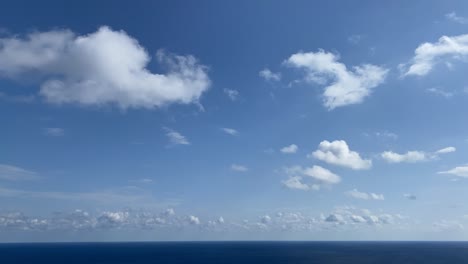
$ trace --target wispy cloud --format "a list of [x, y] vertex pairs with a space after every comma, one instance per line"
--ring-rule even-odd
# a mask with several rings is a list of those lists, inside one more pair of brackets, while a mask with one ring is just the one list
[[35, 180], [40, 178], [38, 174], [36, 172], [24, 169], [16, 166], [5, 164], [0, 164], [0, 180], [16, 181], [31, 180]]
[[236, 101], [240, 95], [239, 91], [232, 89], [228, 89], [226, 88], [223, 90], [226, 95], [232, 100], [230, 101]]
[[48, 127], [43, 129], [43, 133], [48, 136], [58, 137], [63, 136], [64, 136], [65, 132], [66, 131], [62, 128], [56, 127]]
[[271, 69], [265, 68], [259, 72], [259, 76], [263, 78], [264, 80], [269, 81], [280, 81], [281, 79], [281, 73], [275, 73], [270, 70]]
[[232, 164], [231, 166], [231, 170], [238, 172], [247, 172], [249, 170], [248, 167], [247, 167], [243, 165], [236, 164]]
[[230, 128], [221, 128], [221, 130], [227, 134], [234, 136], [240, 135], [239, 134], [239, 133], [236, 129]]
[[178, 132], [172, 129], [165, 127], [164, 128], [165, 132], [166, 130], [166, 135], [168, 138], [171, 144], [176, 145], [190, 145], [190, 143], [187, 138]]
[[453, 22], [455, 22], [461, 24], [468, 24], [468, 18], [460, 16], [459, 16], [454, 12], [450, 12], [445, 15], [445, 18]]

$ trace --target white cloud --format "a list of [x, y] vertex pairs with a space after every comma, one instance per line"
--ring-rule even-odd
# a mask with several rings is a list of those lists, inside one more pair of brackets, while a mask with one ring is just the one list
[[393, 140], [397, 140], [398, 139], [398, 135], [394, 133], [387, 131], [382, 131], [380, 132], [376, 132], [375, 134], [377, 137], [393, 139]]
[[30, 180], [34, 180], [39, 178], [38, 174], [35, 172], [18, 167], [6, 164], [0, 164], [0, 179], [3, 180], [15, 181]]
[[437, 173], [441, 174], [449, 174], [461, 177], [468, 177], [468, 165], [463, 165], [465, 166], [458, 166], [450, 170], [446, 171], [441, 171]]
[[337, 175], [326, 169], [320, 166], [314, 165], [313, 167], [307, 168], [304, 169], [303, 174], [307, 176], [311, 177], [319, 181], [320, 182], [328, 184], [335, 184], [340, 182], [341, 178]]
[[305, 168], [300, 166], [296, 166], [288, 167], [284, 168], [284, 172], [289, 176], [287, 180], [282, 181], [284, 186], [290, 189], [305, 190], [320, 190], [322, 185], [327, 185], [336, 184], [341, 181], [341, 177], [324, 168], [319, 166], [314, 165], [313, 167]]
[[240, 94], [237, 90], [229, 89], [226, 88], [223, 90], [226, 95], [233, 101], [236, 101], [238, 98]]
[[436, 151], [437, 154], [442, 154], [454, 152], [456, 151], [456, 148], [454, 147], [450, 147], [452, 146], [444, 148], [443, 148]]
[[44, 134], [50, 136], [57, 137], [64, 136], [65, 132], [63, 128], [53, 127], [49, 127], [51, 128], [44, 128]]
[[231, 170], [239, 172], [247, 172], [248, 170], [249, 169], [245, 166], [244, 165], [232, 164], [231, 166]]
[[298, 150], [298, 146], [294, 144], [291, 144], [291, 145], [284, 147], [280, 150], [282, 153], [291, 154], [296, 153]]
[[361, 192], [356, 189], [352, 189], [354, 190], [348, 191], [345, 194], [349, 196], [357, 199], [370, 200], [384, 200], [384, 195], [382, 194], [369, 193]]
[[168, 138], [171, 144], [176, 145], [190, 145], [190, 143], [187, 138], [178, 132], [166, 127], [163, 129], [166, 130], [166, 135]]
[[362, 103], [364, 99], [371, 94], [372, 89], [383, 83], [389, 70], [381, 67], [369, 64], [365, 64], [358, 66], [354, 66], [352, 70], [348, 70], [345, 64], [338, 62], [340, 56], [320, 50], [317, 52], [311, 52], [305, 53], [301, 52], [294, 54], [287, 59], [286, 64], [292, 67], [300, 68], [306, 70], [306, 81], [316, 83], [323, 85], [330, 83], [325, 89], [323, 94], [325, 107], [331, 110], [335, 108], [353, 104], [357, 104]]
[[259, 76], [263, 78], [264, 80], [269, 81], [280, 81], [281, 79], [281, 73], [275, 73], [270, 70], [267, 67], [259, 72]]
[[345, 140], [337, 140], [330, 142], [326, 140], [320, 143], [318, 149], [310, 155], [327, 163], [341, 166], [350, 168], [356, 170], [370, 169], [372, 165], [372, 161], [367, 159], [362, 159], [358, 153], [350, 150]]
[[222, 131], [228, 134], [234, 136], [236, 136], [240, 133], [236, 130], [231, 128], [221, 128]]
[[427, 161], [435, 159], [441, 154], [445, 154], [457, 151], [455, 147], [447, 147], [438, 150], [434, 152], [414, 151], [409, 151], [403, 154], [395, 153], [397, 152], [387, 151], [381, 153], [381, 157], [386, 161], [390, 163], [400, 163], [404, 162], [409, 163], [413, 163]]
[[136, 40], [123, 31], [115, 31], [104, 25], [94, 33], [79, 36], [68, 30], [60, 30], [32, 33], [23, 38], [16, 37], [0, 38], [0, 75], [6, 78], [19, 79], [29, 75], [41, 76], [40, 80], [45, 80], [40, 86], [40, 94], [45, 97], [47, 101], [54, 103], [76, 103], [86, 105], [93, 105], [114, 104], [124, 109], [129, 108], [146, 108], [150, 109], [167, 105], [173, 103], [189, 104], [198, 102], [201, 96], [210, 86], [210, 80], [206, 72], [208, 68], [199, 64], [193, 56], [184, 56], [172, 55], [159, 51], [156, 56], [157, 61], [167, 67], [167, 74], [152, 73], [146, 68], [151, 59], [147, 52]]
[[463, 17], [459, 16], [454, 12], [450, 12], [445, 15], [446, 19], [451, 20], [449, 21], [455, 22], [461, 24], [468, 24], [468, 18]]
[[193, 225], [199, 225], [200, 223], [200, 221], [198, 217], [192, 215], [191, 214], [188, 218], [189, 223]]
[[442, 220], [441, 220], [433, 223], [434, 232], [435, 231], [442, 232], [453, 231], [457, 231], [464, 230], [464, 225], [456, 221]]
[[317, 187], [316, 185], [314, 189], [314, 187], [309, 185], [302, 182], [302, 177], [298, 176], [294, 176], [290, 177], [286, 180], [282, 182], [284, 185], [286, 187], [290, 189], [307, 190], [315, 189], [319, 189], [318, 185]]
[[400, 64], [400, 68], [404, 71], [404, 76], [412, 75], [421, 76], [427, 75], [433, 68], [437, 64], [441, 62], [446, 62], [452, 60], [463, 60], [468, 54], [468, 34], [464, 35], [454, 36], [451, 37], [447, 36], [443, 36], [435, 43], [429, 43], [427, 42], [419, 45], [415, 51], [415, 55], [412, 59], [409, 65]]
[[390, 163], [398, 163], [405, 162], [412, 163], [416, 162], [427, 161], [429, 158], [425, 152], [419, 151], [408, 151], [408, 152], [404, 154], [400, 154], [390, 151], [386, 151], [381, 154], [382, 158], [386, 161]]

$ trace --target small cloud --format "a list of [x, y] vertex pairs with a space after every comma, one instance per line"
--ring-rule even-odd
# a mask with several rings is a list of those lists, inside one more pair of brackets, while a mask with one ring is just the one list
[[310, 155], [308, 155], [330, 164], [337, 165], [350, 168], [356, 170], [361, 170], [370, 169], [372, 165], [372, 161], [368, 159], [362, 159], [359, 153], [354, 151], [350, 150], [345, 140], [337, 140], [330, 142], [326, 140], [321, 142], [320, 143], [318, 149]]
[[191, 214], [188, 218], [189, 223], [193, 225], [199, 225], [200, 223], [200, 221], [198, 217], [192, 215]]
[[140, 179], [131, 181], [133, 182], [143, 184], [148, 184], [153, 182], [153, 180], [149, 178], [144, 178]]
[[166, 127], [163, 129], [166, 131], [166, 135], [168, 138], [171, 144], [176, 145], [190, 145], [190, 143], [187, 138], [178, 132]]
[[463, 17], [459, 16], [454, 12], [449, 12], [451, 13], [447, 13], [445, 16], [446, 19], [456, 23], [463, 24], [468, 24], [468, 18]]
[[238, 131], [232, 128], [221, 128], [222, 131], [228, 134], [233, 136], [237, 136], [239, 133]]
[[238, 172], [247, 172], [248, 170], [249, 169], [245, 166], [244, 165], [232, 164], [231, 166], [231, 170]]
[[291, 145], [284, 147], [280, 150], [282, 153], [291, 154], [296, 153], [298, 150], [298, 146], [294, 144], [291, 144]]
[[369, 193], [361, 192], [356, 189], [353, 189], [353, 190], [345, 192], [345, 194], [349, 196], [357, 199], [370, 200], [384, 200], [384, 195], [382, 194]]
[[445, 147], [447, 148], [443, 148], [435, 152], [438, 154], [442, 154], [454, 152], [456, 151], [456, 148], [454, 147]]
[[223, 90], [226, 95], [233, 101], [236, 101], [238, 98], [240, 94], [237, 90], [234, 90], [225, 88], [224, 90]]
[[454, 92], [444, 91], [446, 90], [437, 87], [434, 87], [427, 89], [427, 92], [431, 93], [435, 95], [441, 96], [446, 98], [450, 98], [454, 96], [455, 94]]
[[452, 169], [451, 170], [443, 171], [438, 172], [438, 174], [449, 174], [454, 175], [460, 177], [468, 178], [468, 165], [463, 165], [465, 166], [459, 166]]
[[411, 200], [416, 200], [417, 198], [417, 196], [413, 194], [405, 194], [403, 195], [406, 199]]
[[50, 127], [48, 128], [44, 128], [43, 130], [44, 134], [48, 136], [59, 137], [64, 136], [65, 131], [64, 130], [63, 128], [54, 127]]
[[348, 40], [348, 42], [355, 45], [360, 44], [358, 43], [362, 40], [363, 36], [361, 35], [356, 34], [354, 35], [349, 36], [347, 40]]
[[275, 73], [270, 70], [267, 67], [259, 72], [259, 76], [263, 78], [264, 80], [269, 81], [280, 81], [281, 79], [281, 73]]
[[0, 179], [3, 180], [13, 181], [34, 180], [39, 179], [38, 173], [15, 166], [4, 164], [0, 164]]

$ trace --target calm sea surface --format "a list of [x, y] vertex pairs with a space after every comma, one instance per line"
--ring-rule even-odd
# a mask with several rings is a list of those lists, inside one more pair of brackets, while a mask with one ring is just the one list
[[77, 263], [207, 263], [238, 263], [242, 264], [259, 263], [275, 264], [280, 263], [422, 263], [468, 263], [468, 242], [151, 242], [149, 243], [48, 243], [26, 244], [0, 244], [0, 263], [4, 264], [15, 263], [44, 263], [49, 264], [58, 263], [62, 264]]

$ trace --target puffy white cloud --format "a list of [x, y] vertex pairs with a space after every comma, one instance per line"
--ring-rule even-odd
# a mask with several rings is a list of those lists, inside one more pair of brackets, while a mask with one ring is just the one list
[[468, 177], [468, 165], [464, 165], [462, 166], [458, 166], [452, 169], [445, 171], [441, 171], [437, 173], [441, 174], [449, 174], [461, 177]]
[[265, 215], [263, 216], [262, 216], [260, 220], [262, 222], [260, 223], [267, 224], [270, 222], [271, 222], [271, 217], [269, 215]]
[[313, 167], [305, 168], [303, 172], [304, 175], [311, 177], [320, 182], [328, 184], [335, 184], [340, 182], [341, 178], [337, 175], [326, 169], [320, 166], [314, 165]]
[[291, 144], [291, 145], [283, 147], [280, 151], [283, 153], [290, 154], [296, 153], [298, 150], [298, 146], [294, 144]]
[[231, 170], [239, 172], [247, 172], [248, 170], [248, 168], [246, 166], [237, 164], [232, 164], [231, 166]]
[[192, 215], [191, 214], [188, 218], [189, 223], [193, 225], [199, 225], [200, 223], [200, 221], [198, 217]]
[[320, 143], [317, 150], [310, 155], [327, 163], [341, 166], [350, 168], [356, 170], [370, 169], [372, 165], [372, 161], [368, 159], [362, 159], [358, 153], [350, 150], [345, 140], [337, 140], [330, 142], [326, 140]]
[[420, 45], [416, 48], [414, 57], [408, 65], [401, 64], [400, 67], [403, 71], [405, 76], [411, 75], [422, 76], [427, 75], [433, 68], [437, 64], [441, 62], [446, 62], [452, 60], [463, 60], [468, 54], [468, 34], [463, 35], [453, 36], [443, 36], [439, 38], [438, 42], [432, 43], [427, 42]]
[[369, 193], [361, 192], [356, 189], [353, 189], [344, 193], [349, 196], [357, 199], [370, 200], [384, 200], [384, 196], [383, 194]]
[[[320, 190], [321, 185], [327, 185], [336, 184], [341, 181], [341, 177], [324, 168], [320, 166], [315, 165], [312, 167], [305, 168], [298, 166], [288, 167], [284, 169], [285, 173], [290, 177], [282, 182], [284, 186], [290, 189], [305, 190]], [[305, 183], [309, 181], [312, 183]]]
[[331, 110], [335, 108], [353, 104], [360, 104], [365, 98], [371, 94], [372, 89], [383, 83], [387, 75], [388, 70], [382, 67], [369, 64], [365, 64], [358, 66], [354, 66], [352, 70], [347, 69], [345, 64], [338, 62], [339, 56], [335, 54], [320, 50], [317, 52], [309, 52], [305, 53], [301, 52], [292, 55], [287, 59], [285, 63], [292, 67], [304, 69], [306, 72], [306, 81], [320, 84], [321, 85], [327, 85], [323, 94], [325, 107]]
[[309, 185], [302, 182], [302, 177], [298, 176], [291, 176], [286, 180], [282, 182], [284, 185], [286, 187], [290, 189], [307, 190], [312, 190], [310, 189], [318, 190], [320, 186], [316, 185]]
[[190, 145], [190, 143], [187, 138], [178, 132], [169, 128], [166, 128], [165, 126], [164, 130], [166, 131], [166, 135], [168, 138], [171, 144], [176, 145]]
[[239, 91], [231, 89], [224, 88], [226, 89], [223, 90], [226, 95], [233, 101], [236, 101], [238, 98], [240, 94]]
[[39, 179], [39, 175], [35, 172], [21, 168], [16, 166], [5, 164], [0, 164], [0, 179], [3, 180], [15, 181], [30, 180], [34, 180]]
[[210, 86], [210, 80], [206, 72], [208, 68], [199, 64], [193, 56], [183, 56], [173, 55], [160, 51], [156, 55], [157, 61], [167, 68], [167, 72], [163, 74], [149, 72], [147, 66], [151, 59], [147, 52], [136, 40], [123, 31], [115, 31], [104, 25], [94, 33], [79, 36], [68, 30], [59, 30], [32, 33], [22, 38], [16, 37], [0, 38], [0, 76], [7, 78], [20, 79], [26, 76], [40, 76], [39, 80], [45, 80], [40, 86], [40, 94], [45, 97], [47, 101], [55, 103], [76, 103], [86, 105], [93, 105], [114, 104], [122, 108], [146, 108], [150, 109], [167, 105], [173, 103], [189, 104], [198, 102], [201, 96]]
[[57, 137], [64, 136], [65, 132], [63, 128], [53, 127], [49, 127], [51, 128], [44, 128], [44, 134], [50, 136]]
[[240, 133], [236, 130], [231, 128], [221, 128], [222, 131], [228, 134], [234, 136], [236, 136]]
[[263, 78], [264, 80], [269, 81], [280, 81], [281, 79], [281, 73], [275, 73], [270, 70], [271, 69], [265, 68], [259, 72], [259, 76]]
[[455, 147], [447, 147], [438, 150], [434, 152], [414, 151], [409, 151], [403, 154], [395, 153], [397, 152], [387, 151], [381, 153], [381, 157], [386, 161], [390, 163], [400, 163], [405, 162], [410, 163], [421, 162], [430, 160], [438, 158], [439, 155], [453, 152], [457, 151]]
[[454, 12], [450, 12], [445, 15], [445, 18], [453, 22], [455, 22], [461, 24], [468, 24], [468, 18], [463, 17], [459, 16]]
[[332, 222], [343, 223], [344, 221], [344, 217], [339, 214], [333, 213], [329, 215], [325, 220], [327, 222]]

